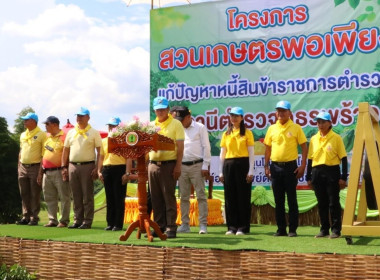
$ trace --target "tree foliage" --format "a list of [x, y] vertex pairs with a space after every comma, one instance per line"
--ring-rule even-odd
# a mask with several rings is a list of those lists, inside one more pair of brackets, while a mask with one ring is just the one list
[[18, 139], [21, 134], [25, 129], [24, 127], [24, 123], [21, 117], [24, 116], [30, 112], [35, 113], [34, 109], [33, 109], [29, 106], [28, 106], [24, 108], [17, 114], [18, 118], [15, 120], [14, 129], [14, 133], [15, 139]]
[[0, 194], [0, 223], [13, 223], [21, 212], [21, 200], [18, 187], [18, 176], [17, 172], [19, 147], [17, 142], [8, 130], [8, 125], [6, 119], [0, 116]]

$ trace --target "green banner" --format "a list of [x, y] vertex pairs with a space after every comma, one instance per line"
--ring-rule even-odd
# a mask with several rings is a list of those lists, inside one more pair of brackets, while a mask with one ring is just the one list
[[[293, 121], [301, 125], [308, 139], [318, 131], [314, 118], [321, 109], [331, 113], [334, 131], [342, 135], [349, 156], [352, 149], [359, 102], [369, 102], [379, 113], [380, 99], [380, 13], [380, 1], [311, 0], [307, 1], [291, 0], [263, 1], [231, 0], [151, 10], [151, 100], [157, 96], [166, 96], [172, 105], [184, 105], [189, 107], [196, 121], [204, 123], [209, 131], [213, 158], [211, 169], [218, 184], [218, 160], [220, 139], [228, 124], [228, 112], [231, 107], [240, 106], [245, 110], [245, 123], [255, 136], [255, 174], [254, 185], [270, 185], [268, 179], [264, 176], [263, 165], [264, 146], [261, 142], [269, 126], [275, 122], [275, 104], [280, 100], [288, 100], [292, 105]], [[300, 185], [304, 184], [304, 178], [300, 178]], [[152, 110], [151, 119], [155, 118]]]

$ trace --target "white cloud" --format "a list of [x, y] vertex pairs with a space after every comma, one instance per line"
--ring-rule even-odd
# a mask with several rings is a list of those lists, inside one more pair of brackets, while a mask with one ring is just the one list
[[2, 37], [10, 38], [15, 43], [21, 43], [23, 47], [9, 53], [9, 56], [18, 56], [17, 63], [11, 64], [11, 59], [7, 60], [8, 65], [3, 66], [4, 71], [0, 72], [0, 88], [2, 116], [7, 118], [8, 124], [12, 127], [17, 114], [26, 106], [30, 106], [35, 109], [41, 120], [50, 115], [55, 115], [61, 118], [63, 122], [68, 117], [74, 122], [74, 113], [82, 106], [88, 107], [91, 112], [91, 121], [93, 126], [100, 129], [104, 128], [105, 121], [112, 115], [118, 115], [126, 121], [136, 114], [145, 119], [149, 118], [149, 15], [142, 19], [143, 24], [136, 24], [125, 21], [111, 24], [100, 18], [92, 18], [86, 15], [85, 11], [77, 6], [60, 4], [55, 6], [44, 7], [39, 14], [23, 19], [14, 20], [4, 23], [0, 29], [0, 42]]

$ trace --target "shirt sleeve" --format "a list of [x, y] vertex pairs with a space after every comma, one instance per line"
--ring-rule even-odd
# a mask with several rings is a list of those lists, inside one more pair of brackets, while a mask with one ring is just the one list
[[246, 130], [247, 142], [247, 146], [254, 146], [254, 138], [253, 134], [250, 130]]
[[302, 126], [297, 125], [299, 128], [297, 140], [298, 140], [298, 144], [300, 144], [300, 145], [307, 142], [307, 139], [301, 127]]
[[271, 132], [272, 134], [271, 130], [272, 132], [272, 126], [269, 127], [264, 139], [264, 144], [268, 146], [271, 146], [272, 145]]
[[200, 131], [201, 140], [201, 144], [203, 149], [203, 155], [204, 165], [210, 166], [211, 160], [211, 149], [209, 139], [208, 132], [205, 126], [201, 126]]

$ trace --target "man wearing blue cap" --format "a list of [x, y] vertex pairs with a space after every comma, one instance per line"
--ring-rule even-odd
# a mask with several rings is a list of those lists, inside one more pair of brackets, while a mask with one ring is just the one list
[[64, 148], [62, 156], [62, 174], [64, 179], [69, 179], [69, 182], [73, 197], [74, 223], [68, 228], [75, 229], [90, 229], [92, 224], [94, 213], [94, 187], [93, 180], [97, 179], [98, 175], [97, 170], [99, 154], [102, 143], [100, 133], [89, 125], [90, 113], [87, 108], [82, 107], [77, 114], [77, 123], [74, 129], [70, 130], [67, 134], [64, 144]]
[[[347, 176], [347, 156], [344, 144], [342, 139], [339, 135], [332, 131], [332, 123], [330, 113], [321, 111], [315, 119], [317, 122], [319, 132], [311, 138], [308, 153], [308, 165], [306, 178], [309, 186], [314, 189], [318, 204], [318, 209], [321, 225], [320, 232], [315, 236], [316, 238], [327, 237], [331, 227], [331, 233], [330, 238], [336, 238], [340, 237], [342, 228], [340, 199], [339, 194], [340, 190], [346, 186]], [[340, 163], [342, 163], [342, 173], [340, 169]], [[331, 218], [331, 226], [330, 223], [330, 216]]]
[[16, 223], [19, 225], [37, 225], [39, 220], [40, 204], [40, 194], [42, 189], [40, 184], [37, 183], [42, 178], [38, 178], [40, 166], [43, 153], [43, 143], [45, 142], [47, 135], [37, 126], [38, 122], [38, 116], [34, 113], [30, 113], [20, 118], [23, 120], [26, 131], [21, 134], [20, 139], [20, 147], [18, 171], [18, 176], [19, 188], [22, 201], [22, 214], [23, 216], [21, 220]]
[[[153, 101], [153, 108], [156, 114], [155, 125], [161, 128], [158, 133], [170, 138], [175, 142], [175, 151], [151, 151], [149, 154], [148, 177], [155, 223], [156, 222], [161, 230], [166, 232], [168, 238], [175, 238], [177, 229], [176, 221], [177, 217], [177, 207], [175, 193], [176, 182], [181, 174], [181, 170], [184, 146], [185, 133], [181, 122], [173, 118], [169, 111], [169, 101], [163, 97], [156, 97]], [[158, 236], [155, 232], [153, 235]]]
[[[102, 148], [101, 148], [98, 166], [98, 174], [99, 178], [104, 184], [107, 208], [106, 216], [107, 226], [105, 230], [117, 231], [122, 230], [124, 221], [125, 204], [126, 188], [131, 169], [132, 163], [131, 159], [126, 160], [124, 157], [108, 152], [108, 136], [102, 140]], [[107, 123], [109, 133], [120, 124], [121, 121], [119, 117], [112, 117]]]
[[[279, 101], [276, 105], [276, 112], [277, 122], [269, 127], [264, 140], [266, 148], [265, 153], [265, 173], [267, 177], [271, 179], [273, 192], [276, 206], [275, 205], [276, 220], [278, 229], [274, 236], [283, 236], [296, 237], [297, 233], [299, 212], [296, 191], [298, 181], [304, 174], [307, 156], [307, 140], [301, 127], [290, 119], [291, 115], [291, 104], [287, 101]], [[285, 193], [287, 197], [289, 209], [289, 235], [286, 230], [287, 226], [285, 213]], [[302, 157], [301, 166], [297, 165], [298, 153], [298, 146], [300, 146], [302, 151]]]

